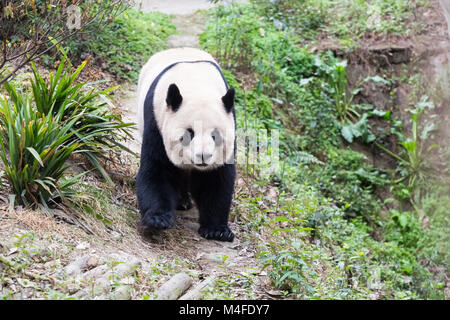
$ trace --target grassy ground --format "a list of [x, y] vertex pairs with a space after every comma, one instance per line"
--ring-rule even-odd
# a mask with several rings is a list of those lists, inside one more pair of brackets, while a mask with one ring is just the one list
[[[440, 122], [440, 130], [429, 123], [445, 110], [434, 110], [434, 104], [449, 105], [422, 84], [428, 74], [416, 68], [420, 63], [406, 57], [386, 64], [377, 62], [377, 47], [390, 52], [392, 37], [409, 43], [425, 31], [426, 21], [417, 17], [425, 13], [435, 15], [436, 3], [424, 1], [343, 2], [334, 7], [329, 1], [276, 1], [270, 5], [263, 1], [254, 1], [249, 4], [221, 7], [211, 14], [207, 30], [201, 37], [202, 47], [216, 55], [224, 67], [232, 71], [228, 76], [230, 82], [244, 89], [238, 91], [238, 122], [241, 127], [280, 130], [282, 154], [281, 170], [267, 177], [258, 174], [266, 169], [262, 165], [242, 166], [240, 172], [248, 181], [236, 198], [236, 215], [241, 223], [250, 228], [248, 235], [256, 232], [260, 260], [266, 269], [274, 287], [281, 291], [281, 295], [310, 299], [332, 298], [337, 299], [407, 299], [446, 298], [448, 273], [448, 249], [442, 232], [449, 227], [448, 214], [435, 214], [445, 207], [448, 190], [448, 160], [443, 155], [449, 151], [445, 142], [432, 152], [437, 134], [446, 130], [447, 122]], [[395, 94], [406, 85], [398, 76], [404, 70], [422, 80], [414, 85], [409, 83], [407, 96], [399, 97]], [[447, 173], [436, 176], [429, 167], [440, 167]], [[412, 51], [417, 54], [423, 44], [423, 37]], [[429, 35], [440, 34], [441, 42], [446, 34], [435, 29]], [[430, 183], [443, 187], [429, 189]], [[433, 96], [430, 102], [424, 95]]]

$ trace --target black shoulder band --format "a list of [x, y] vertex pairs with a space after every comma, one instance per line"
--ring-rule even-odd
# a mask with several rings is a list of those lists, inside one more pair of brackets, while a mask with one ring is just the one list
[[220, 68], [217, 64], [212, 61], [208, 60], [198, 60], [194, 61], [182, 61], [176, 62], [171, 64], [161, 71], [159, 75], [156, 77], [151, 86], [152, 88], [152, 86], [156, 87], [156, 85], [159, 81], [160, 78], [169, 70], [175, 66], [182, 63], [209, 63], [215, 67], [221, 76], [225, 84], [227, 90], [229, 89], [228, 84]]

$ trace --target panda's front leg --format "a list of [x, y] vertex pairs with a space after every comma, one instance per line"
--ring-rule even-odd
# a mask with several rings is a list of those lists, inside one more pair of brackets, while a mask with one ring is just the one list
[[228, 222], [234, 188], [235, 173], [235, 169], [234, 165], [227, 164], [219, 168], [211, 171], [196, 171], [192, 173], [191, 188], [191, 193], [194, 200], [197, 205], [199, 212], [199, 219], [200, 227], [198, 232], [203, 237], [207, 239], [212, 239], [222, 241], [233, 241], [234, 237], [234, 233], [229, 229]]
[[158, 143], [151, 139], [157, 135], [154, 134], [146, 134], [143, 139], [139, 171], [137, 177], [137, 192], [138, 204], [141, 215], [141, 224], [146, 227], [158, 229], [166, 229], [174, 226], [175, 220], [175, 209], [177, 204], [178, 196], [173, 177], [175, 168], [166, 161], [161, 161], [162, 156], [158, 154], [157, 150], [162, 150], [153, 147]]
[[165, 229], [173, 227], [175, 222], [175, 209], [177, 201], [177, 194], [175, 189], [167, 179], [164, 168], [153, 165], [150, 165], [141, 163], [141, 166], [137, 178], [137, 192], [138, 204], [141, 215], [141, 224], [146, 227], [157, 229]]

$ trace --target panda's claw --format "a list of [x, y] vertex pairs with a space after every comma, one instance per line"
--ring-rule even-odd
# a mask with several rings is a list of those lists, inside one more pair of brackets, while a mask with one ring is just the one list
[[228, 228], [230, 227], [201, 227], [198, 231], [200, 235], [206, 239], [211, 240], [225, 241], [232, 242], [234, 239], [234, 233]]
[[175, 222], [175, 215], [171, 213], [156, 214], [154, 213], [146, 213], [141, 219], [141, 223], [146, 227], [157, 229], [167, 229], [173, 227]]

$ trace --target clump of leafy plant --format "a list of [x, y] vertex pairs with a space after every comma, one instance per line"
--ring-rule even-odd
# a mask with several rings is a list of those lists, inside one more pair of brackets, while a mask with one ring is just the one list
[[[370, 131], [369, 117], [373, 116], [382, 117], [388, 120], [392, 120], [390, 117], [390, 111], [373, 110], [373, 105], [363, 105], [353, 104], [354, 99], [362, 89], [363, 84], [371, 81], [374, 83], [381, 83], [385, 85], [390, 85], [390, 82], [379, 76], [369, 76], [360, 81], [350, 90], [347, 86], [347, 61], [335, 61], [331, 60], [331, 64], [324, 64], [323, 67], [330, 97], [331, 97], [334, 103], [340, 124], [341, 128], [341, 136], [351, 144], [355, 138], [359, 138], [363, 143], [371, 143], [376, 139], [375, 135]], [[362, 114], [359, 110], [368, 111]]]
[[282, 243], [279, 247], [277, 246], [272, 247], [270, 251], [261, 252], [259, 255], [264, 269], [269, 268], [269, 275], [274, 281], [274, 286], [290, 294], [294, 294], [298, 297], [307, 296], [313, 294], [314, 290], [310, 283], [313, 278], [319, 275], [312, 269], [310, 260], [316, 258], [309, 252], [301, 249], [302, 242], [298, 239], [292, 239], [286, 243]]
[[[131, 136], [130, 129], [133, 124], [123, 122], [119, 113], [115, 112], [110, 108], [111, 102], [108, 94], [119, 86], [101, 90], [95, 88], [95, 83], [77, 83], [77, 78], [88, 62], [84, 62], [71, 73], [70, 66], [64, 55], [55, 73], [49, 72], [48, 79], [44, 79], [39, 73], [33, 63], [31, 65], [33, 73], [31, 84], [33, 101], [37, 112], [47, 116], [61, 114], [62, 121], [77, 113], [83, 114], [73, 125], [74, 134], [70, 137], [70, 141], [84, 143], [85, 147], [82, 152], [89, 160], [95, 169], [99, 171], [108, 182], [112, 183], [111, 179], [101, 164], [101, 159], [111, 150], [124, 150], [131, 152], [120, 142]], [[8, 90], [14, 96], [18, 94], [14, 91]]]
[[376, 190], [386, 185], [389, 181], [387, 175], [382, 171], [373, 167], [365, 162], [365, 157], [361, 154], [352, 150], [335, 149], [329, 153], [328, 160], [322, 168], [314, 172], [311, 176], [315, 178], [316, 184], [321, 191], [326, 195], [334, 198], [339, 206], [343, 208], [348, 215], [353, 216], [363, 216], [367, 218], [374, 215], [380, 209], [380, 205], [377, 200], [373, 195]]
[[124, 123], [121, 119], [120, 114], [112, 112], [109, 107], [108, 93], [115, 88], [100, 90], [94, 88], [87, 90], [88, 83], [75, 83], [86, 63], [81, 64], [73, 73], [68, 69], [64, 56], [55, 73], [50, 72], [47, 80], [43, 78], [32, 63], [33, 76], [30, 91], [20, 92], [10, 81], [4, 84], [5, 94], [1, 100], [0, 121], [0, 129], [2, 133], [1, 148], [1, 158], [5, 168], [5, 175], [19, 203], [34, 206], [41, 204], [47, 205], [52, 202], [60, 202], [74, 195], [70, 187], [77, 181], [77, 176], [66, 179], [65, 174], [69, 166], [66, 161], [75, 153], [84, 154], [112, 185], [111, 180], [101, 164], [101, 158], [110, 150], [128, 150], [119, 142], [129, 134], [130, 123]]
[[402, 153], [398, 154], [386, 148], [377, 142], [378, 147], [399, 161], [399, 172], [401, 176], [395, 183], [399, 183], [408, 178], [407, 189], [411, 194], [418, 185], [427, 186], [429, 178], [433, 177], [435, 173], [428, 158], [432, 150], [439, 147], [437, 144], [426, 145], [436, 127], [435, 123], [426, 121], [421, 121], [421, 117], [426, 110], [433, 110], [434, 104], [428, 100], [428, 96], [423, 96], [414, 109], [410, 110], [411, 116], [411, 136], [406, 136], [400, 132], [396, 132], [400, 139], [399, 144], [402, 148]]
[[73, 138], [77, 131], [75, 124], [83, 116], [83, 112], [78, 112], [75, 108], [71, 115], [64, 114], [64, 109], [60, 109], [56, 114], [46, 114], [39, 112], [34, 108], [31, 97], [27, 94], [20, 96], [8, 82], [4, 85], [11, 97], [3, 96], [0, 102], [0, 128], [2, 135], [0, 141], [1, 151], [0, 155], [5, 171], [5, 175], [19, 203], [36, 206], [40, 203], [46, 205], [50, 202], [59, 202], [71, 194], [70, 186], [76, 182], [75, 178], [65, 179], [64, 175], [69, 167], [66, 162], [71, 155], [82, 150], [84, 144]]
[[342, 61], [335, 64], [330, 70], [328, 77], [328, 82], [330, 86], [331, 90], [330, 90], [336, 107], [336, 111], [339, 117], [340, 121], [344, 123], [357, 120], [360, 116], [359, 114], [352, 105], [352, 102], [356, 92], [354, 89], [351, 94], [347, 94], [347, 89], [346, 68], [347, 64], [346, 61]]
[[[371, 32], [376, 33], [387, 33], [400, 34], [405, 32], [404, 25], [406, 21], [413, 13], [413, 9], [419, 6], [423, 6], [426, 1], [414, 1], [414, 4], [407, 0], [376, 0], [368, 2], [364, 1], [345, 0], [340, 2], [338, 6], [330, 6], [327, 17], [324, 30], [342, 39], [355, 38], [360, 38], [363, 34]], [[330, 5], [332, 1], [324, 1]]]
[[79, 36], [85, 32], [90, 33], [97, 33], [101, 27], [131, 4], [128, 0], [107, 0], [103, 1], [91, 0], [41, 0], [39, 1], [3, 1], [1, 5], [0, 24], [0, 85], [13, 78], [22, 67], [55, 49], [58, 45], [70, 38], [79, 40]]
[[327, 8], [329, 5], [326, 1], [306, 0], [299, 1], [299, 0], [294, 1], [282, 0], [271, 1], [255, 0], [255, 9], [263, 16], [274, 24], [279, 29], [291, 28], [297, 33], [306, 38], [313, 37], [324, 23], [327, 15]]

